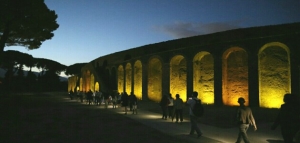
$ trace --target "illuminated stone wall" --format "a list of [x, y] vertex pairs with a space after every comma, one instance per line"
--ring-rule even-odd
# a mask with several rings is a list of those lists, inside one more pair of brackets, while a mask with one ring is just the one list
[[179, 94], [183, 101], [186, 101], [187, 93], [187, 71], [186, 62], [185, 58], [181, 55], [177, 55], [172, 58], [170, 64], [170, 93], [171, 93], [173, 98], [175, 98], [175, 94]]
[[132, 68], [130, 63], [127, 63], [126, 66], [126, 70], [125, 68], [126, 72], [125, 70], [126, 78], [125, 82], [126, 80], [126, 84], [125, 89], [127, 90], [125, 90], [129, 95], [132, 91], [132, 85], [131, 87], [132, 83]]
[[225, 105], [239, 105], [237, 101], [239, 97], [243, 97], [246, 101], [245, 105], [248, 105], [249, 103], [248, 78], [248, 56], [246, 52], [242, 48], [236, 47], [235, 48], [231, 48], [226, 51], [225, 52], [223, 56], [223, 67], [222, 71], [223, 91], [223, 95], [222, 97], [224, 106]]
[[289, 93], [291, 92], [290, 69], [290, 63], [288, 49], [286, 46], [280, 43], [270, 43], [262, 47], [259, 54], [259, 82], [260, 96], [259, 94], [260, 100], [260, 107], [273, 108], [279, 108], [280, 106], [283, 102], [283, 98], [284, 94]]
[[134, 83], [133, 81], [134, 87], [134, 93], [138, 99], [142, 99], [142, 64], [140, 60], [139, 60], [135, 62], [134, 67]]
[[95, 78], [93, 74], [91, 74], [90, 79], [90, 88], [92, 92], [95, 92]]
[[196, 54], [193, 60], [193, 91], [197, 91], [198, 93], [198, 98], [201, 99], [202, 103], [207, 104], [213, 104], [214, 102], [214, 60], [211, 54], [203, 51]]
[[124, 70], [122, 65], [121, 64], [118, 68], [118, 91], [119, 93], [123, 93], [124, 91]]
[[95, 91], [100, 91], [100, 86], [98, 82], [96, 82], [95, 85]]
[[77, 76], [71, 76], [73, 77], [69, 77], [68, 80], [68, 92], [72, 90], [74, 93], [74, 89], [75, 89], [77, 85], [76, 85], [78, 78]]
[[86, 92], [90, 90], [91, 88], [90, 89], [91, 78], [91, 74], [89, 70], [87, 72], [86, 70], [85, 79], [85, 87], [84, 91]]
[[[163, 94], [171, 93], [174, 97], [178, 92], [183, 100], [194, 91], [198, 91], [199, 97], [204, 104], [208, 104], [234, 106], [238, 106], [237, 99], [243, 96], [246, 100], [246, 104], [254, 107], [273, 108], [279, 108], [282, 103], [283, 94], [290, 93], [299, 95], [300, 79], [300, 47], [299, 49], [300, 41], [299, 37], [300, 29], [300, 23], [294, 24], [287, 24], [231, 30], [206, 35], [202, 35], [156, 43], [121, 51], [100, 57], [85, 65], [81, 70], [80, 85], [80, 90], [86, 91], [90, 88], [97, 90], [97, 82], [101, 84], [101, 91], [113, 91], [117, 90], [121, 93], [125, 91], [129, 93], [132, 91], [136, 94], [138, 98], [159, 102]], [[93, 84], [93, 77], [87, 73], [89, 70], [94, 77], [95, 84]], [[73, 86], [70, 78], [69, 89]], [[111, 74], [107, 72], [112, 70]]]
[[160, 60], [156, 58], [154, 58], [149, 61], [148, 76], [148, 98], [151, 100], [158, 102], [161, 100], [162, 96], [162, 64]]
[[80, 78], [80, 86], [79, 91], [83, 91], [83, 78]]

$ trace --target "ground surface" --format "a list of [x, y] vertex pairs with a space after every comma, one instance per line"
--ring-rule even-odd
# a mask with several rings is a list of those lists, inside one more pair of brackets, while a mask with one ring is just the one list
[[58, 143], [62, 142], [83, 143], [95, 142], [114, 143], [138, 143], [142, 142], [145, 143], [149, 142], [180, 143], [188, 142], [163, 133], [124, 116], [108, 110], [98, 110], [93, 106], [89, 106], [61, 100], [60, 95], [52, 95], [43, 93], [43, 94], [2, 95], [0, 102], [0, 112], [1, 116], [0, 121], [0, 143], [15, 142], [29, 143], [36, 142], [47, 142], [51, 143], [54, 142]]

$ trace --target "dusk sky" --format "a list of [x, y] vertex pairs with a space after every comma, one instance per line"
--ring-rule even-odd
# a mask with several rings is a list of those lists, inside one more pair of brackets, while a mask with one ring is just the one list
[[53, 33], [55, 34], [53, 38], [44, 42], [39, 49], [32, 50], [28, 50], [24, 47], [5, 47], [5, 50], [15, 50], [29, 54], [36, 58], [44, 58], [56, 61], [67, 66], [77, 63], [89, 62], [99, 57], [116, 52], [145, 45], [186, 37], [211, 33], [232, 29], [259, 26], [280, 24], [287, 23], [300, 22], [300, 0], [44, 0], [50, 10], [54, 10], [58, 16], [57, 22], [60, 27]]

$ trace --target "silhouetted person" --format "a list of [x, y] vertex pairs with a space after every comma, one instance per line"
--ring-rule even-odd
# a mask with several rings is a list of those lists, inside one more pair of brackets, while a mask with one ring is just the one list
[[190, 119], [191, 129], [189, 134], [192, 135], [193, 135], [196, 130], [197, 136], [198, 137], [202, 136], [202, 132], [201, 132], [200, 128], [199, 128], [197, 123], [198, 117], [194, 115], [192, 110], [196, 103], [199, 99], [197, 98], [198, 94], [199, 93], [194, 91], [192, 95], [187, 102], [187, 104], [190, 108], [189, 111]]
[[132, 112], [133, 114], [137, 114], [137, 99], [135, 95], [135, 94], [132, 93], [130, 97], [130, 103], [132, 107]]
[[168, 97], [167, 95], [163, 95], [162, 100], [161, 98], [160, 104], [162, 111], [162, 119], [165, 119], [166, 121], [167, 117], [167, 110], [169, 102]]
[[248, 130], [250, 125], [253, 125], [255, 131], [257, 128], [254, 117], [253, 116], [252, 111], [250, 107], [246, 107], [245, 104], [245, 99], [241, 97], [238, 100], [238, 102], [240, 105], [237, 110], [236, 116], [237, 118], [238, 123], [239, 131], [238, 137], [236, 143], [240, 143], [243, 138], [243, 140], [245, 143], [249, 143], [249, 140], [247, 134], [247, 130]]
[[299, 102], [296, 97], [296, 95], [290, 94], [285, 94], [284, 97], [283, 102], [284, 100], [284, 104], [282, 104], [278, 115], [274, 123], [271, 128], [274, 131], [279, 124], [281, 127], [281, 133], [285, 143], [293, 143], [293, 139], [300, 128], [300, 115]]
[[125, 93], [127, 92], [123, 93], [121, 97], [122, 105], [124, 107], [125, 115], [127, 114], [128, 98], [129, 98], [127, 93]]
[[74, 93], [71, 89], [70, 91], [69, 93], [70, 97], [71, 101], [72, 100], [74, 95]]
[[168, 110], [168, 114], [169, 118], [172, 118], [174, 115], [175, 110], [174, 109], [174, 105], [173, 107], [174, 103], [173, 105], [174, 99], [172, 98], [172, 94], [170, 92], [168, 99], [169, 99]]
[[97, 91], [95, 93], [95, 101], [96, 105], [100, 105], [101, 104], [101, 100], [100, 93], [101, 92]]
[[[178, 123], [179, 119], [180, 116], [180, 121], [182, 124], [183, 120], [183, 110], [184, 104], [182, 99], [181, 99], [179, 94], [176, 94], [176, 99], [174, 101], [174, 107], [176, 119], [176, 123]], [[172, 115], [172, 120], [173, 122], [174, 115]]]
[[93, 93], [91, 90], [89, 90], [86, 95], [87, 96], [87, 100], [89, 105], [92, 103], [93, 95], [92, 97]]

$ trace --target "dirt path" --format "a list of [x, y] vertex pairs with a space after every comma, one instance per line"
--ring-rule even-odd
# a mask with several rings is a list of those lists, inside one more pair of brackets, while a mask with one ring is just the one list
[[183, 143], [187, 142], [162, 133], [152, 128], [126, 117], [107, 110], [99, 110], [93, 106], [89, 106], [72, 102], [68, 102], [62, 100], [57, 96], [64, 96], [62, 95], [38, 94], [26, 94], [22, 95], [18, 95], [2, 96], [0, 102], [0, 129], [1, 133], [0, 138], [0, 143], [13, 142], [21, 142], [25, 143], [30, 142], [47, 142], [51, 143], [53, 142], [58, 143], [62, 142], [83, 143], [93, 143], [97, 142], [112, 143], [142, 143], [152, 142], [177, 143]]

